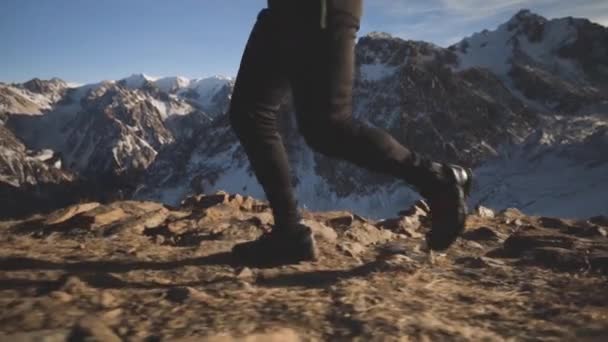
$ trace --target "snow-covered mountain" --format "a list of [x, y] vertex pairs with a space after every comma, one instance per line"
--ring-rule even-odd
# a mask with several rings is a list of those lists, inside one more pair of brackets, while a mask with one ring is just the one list
[[178, 76], [158, 78], [151, 77], [144, 74], [134, 74], [118, 81], [118, 83], [130, 89], [155, 88], [165, 93], [175, 95], [201, 110], [212, 116], [222, 115], [227, 109], [234, 81], [232, 78], [221, 76], [215, 76], [197, 79], [190, 79]]
[[[524, 10], [496, 29], [475, 34], [446, 49], [425, 42], [407, 41], [382, 33], [373, 33], [360, 38], [356, 48], [357, 74], [354, 92], [355, 116], [370, 124], [385, 128], [407, 146], [445, 161], [457, 162], [475, 167], [478, 178], [471, 201], [495, 207], [517, 206], [532, 214], [568, 216], [586, 216], [608, 212], [608, 86], [608, 29], [584, 19], [568, 18], [549, 20]], [[241, 148], [232, 132], [226, 115], [233, 85], [233, 79], [218, 77], [191, 80], [181, 77], [154, 78], [143, 74], [135, 74], [123, 79], [72, 88], [60, 80], [42, 81], [36, 80], [20, 85], [0, 85], [0, 116], [8, 128], [32, 150], [49, 149], [60, 153], [63, 167], [89, 179], [110, 175], [121, 180], [137, 198], [150, 198], [174, 204], [190, 193], [220, 190], [263, 196]], [[301, 205], [314, 209], [344, 208], [377, 217], [392, 215], [418, 197], [400, 182], [358, 169], [344, 162], [333, 161], [311, 151], [297, 132], [290, 103], [287, 99], [281, 110], [282, 135], [292, 163], [293, 176]]]

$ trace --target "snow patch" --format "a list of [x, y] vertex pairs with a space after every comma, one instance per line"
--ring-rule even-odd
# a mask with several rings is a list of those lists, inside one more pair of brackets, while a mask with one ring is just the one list
[[382, 80], [392, 76], [396, 73], [398, 67], [394, 66], [389, 66], [384, 64], [378, 63], [373, 64], [362, 64], [360, 67], [361, 79], [364, 80], [373, 82]]

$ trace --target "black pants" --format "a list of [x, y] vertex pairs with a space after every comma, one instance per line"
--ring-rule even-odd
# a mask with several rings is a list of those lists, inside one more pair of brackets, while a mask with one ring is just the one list
[[307, 7], [287, 6], [262, 10], [252, 31], [242, 59], [233, 94], [230, 112], [231, 123], [247, 154], [257, 177], [262, 186], [273, 209], [277, 227], [288, 226], [298, 219], [296, 204], [290, 179], [288, 159], [277, 129], [277, 112], [283, 99], [291, 88], [295, 104], [298, 127], [306, 142], [316, 151], [330, 157], [346, 160], [370, 170], [395, 176], [415, 186], [425, 177], [419, 171], [420, 158], [400, 144], [383, 130], [365, 125], [352, 118], [352, 90], [354, 74], [354, 53], [356, 34], [359, 28], [361, 0], [329, 0], [324, 29], [320, 22], [316, 6], [309, 6], [320, 0], [293, 1], [281, 0], [293, 3], [298, 3]]

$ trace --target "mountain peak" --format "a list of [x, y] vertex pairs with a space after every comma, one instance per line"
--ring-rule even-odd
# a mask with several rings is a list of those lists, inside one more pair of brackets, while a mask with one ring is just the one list
[[365, 37], [373, 39], [389, 39], [394, 38], [391, 34], [384, 32], [377, 31], [374, 31], [370, 32], [363, 37]]
[[541, 18], [546, 20], [545, 18], [535, 13], [528, 9], [523, 8], [525, 9], [520, 9], [509, 21], [509, 22], [516, 21], [520, 21], [528, 19], [536, 19]]
[[133, 74], [120, 80], [119, 79], [119, 83], [124, 84], [126, 87], [131, 88], [139, 88], [141, 87], [148, 82], [152, 82], [156, 80], [156, 78], [152, 77], [149, 76], [143, 73], [135, 73]]

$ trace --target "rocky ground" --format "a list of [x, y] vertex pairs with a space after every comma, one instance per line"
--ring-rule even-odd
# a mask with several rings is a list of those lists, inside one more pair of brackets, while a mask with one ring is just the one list
[[65, 341], [95, 340], [106, 341], [218, 341], [399, 340], [606, 340], [608, 336], [608, 218], [597, 217], [584, 221], [525, 216], [513, 208], [497, 214], [480, 207], [467, 221], [467, 232], [446, 255], [430, 255], [420, 247], [429, 222], [423, 202], [394, 218], [376, 223], [348, 212], [306, 213], [306, 218], [316, 233], [322, 255], [319, 261], [289, 266], [261, 268], [231, 258], [228, 252], [236, 242], [251, 239], [268, 229], [272, 220], [268, 206], [254, 199], [222, 193], [188, 199], [177, 209], [150, 202], [83, 203], [43, 216], [0, 223], [0, 341]]

